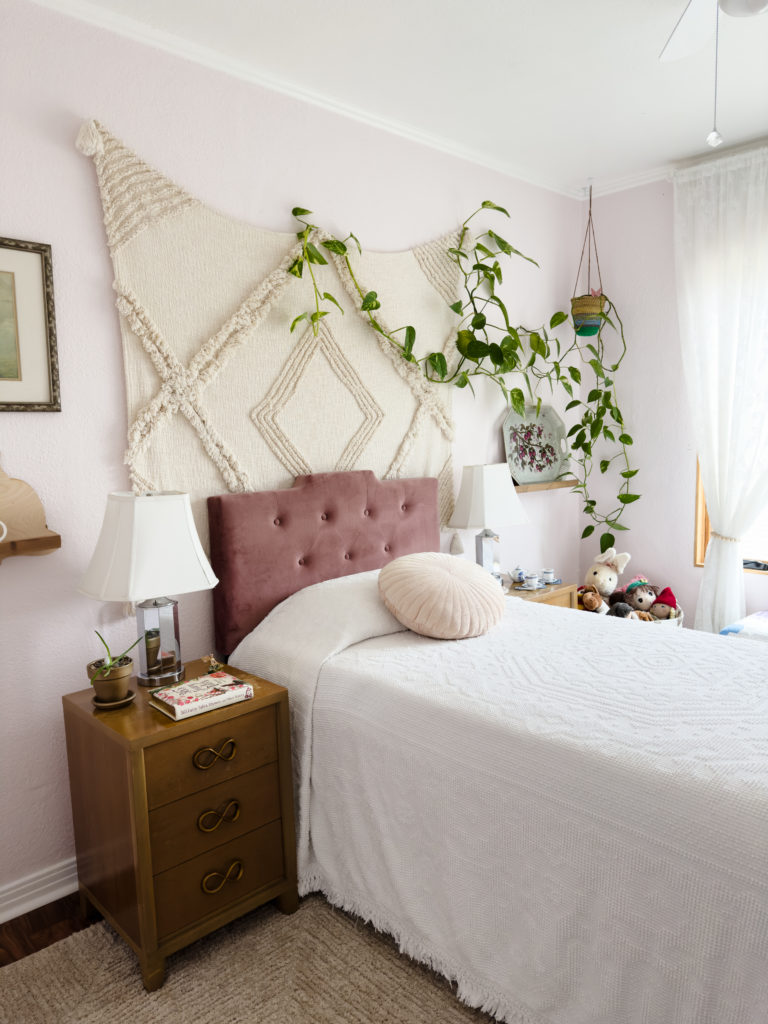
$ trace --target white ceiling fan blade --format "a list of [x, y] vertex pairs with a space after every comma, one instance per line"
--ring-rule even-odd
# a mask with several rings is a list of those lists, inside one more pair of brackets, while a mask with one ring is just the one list
[[684, 10], [661, 51], [658, 59], [665, 61], [677, 60], [688, 56], [702, 49], [714, 33], [715, 25], [715, 0], [689, 0]]
[[768, 0], [719, 0], [720, 9], [726, 14], [736, 17], [746, 17], [762, 13], [768, 9]]

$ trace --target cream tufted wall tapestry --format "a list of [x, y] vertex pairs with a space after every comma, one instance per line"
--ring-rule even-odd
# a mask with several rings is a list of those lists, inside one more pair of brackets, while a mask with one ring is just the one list
[[[147, 164], [94, 120], [82, 127], [77, 148], [94, 159], [102, 201], [122, 335], [129, 421], [127, 459], [135, 491], [176, 489], [190, 492], [201, 534], [206, 537], [204, 499], [209, 494], [288, 487], [296, 474], [366, 468], [383, 478], [430, 475], [439, 477], [442, 522], [448, 522], [453, 502], [450, 387], [430, 384], [367, 324], [342, 259], [328, 253], [329, 272], [339, 276], [327, 286], [346, 310], [323, 319], [318, 337], [302, 324], [292, 335], [288, 326], [298, 313], [314, 308], [311, 286], [285, 272], [300, 250], [294, 234], [268, 232], [222, 215], [192, 197]], [[458, 271], [444, 252], [451, 241], [442, 239], [399, 254], [365, 253], [355, 259], [355, 274], [363, 289], [376, 288], [382, 301], [381, 320], [389, 329], [411, 323], [417, 330], [417, 353], [444, 349], [456, 328], [456, 317], [447, 306], [458, 296]]]

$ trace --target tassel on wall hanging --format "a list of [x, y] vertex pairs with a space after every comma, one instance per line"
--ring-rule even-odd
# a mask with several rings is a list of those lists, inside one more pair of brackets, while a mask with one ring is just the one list
[[[589, 210], [586, 230], [571, 304], [572, 316], [576, 334], [580, 336], [593, 336], [597, 334], [602, 322], [602, 314], [606, 300], [602, 290], [602, 283], [592, 215], [592, 186], [589, 188]], [[576, 292], [578, 288], [585, 252], [587, 257], [587, 285], [585, 294], [577, 296]], [[591, 264], [593, 251], [595, 259], [598, 288], [591, 288]]]

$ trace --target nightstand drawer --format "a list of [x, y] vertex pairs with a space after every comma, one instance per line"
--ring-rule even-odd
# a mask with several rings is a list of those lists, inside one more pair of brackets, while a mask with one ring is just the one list
[[279, 818], [281, 814], [278, 764], [274, 762], [270, 764], [151, 811], [149, 815], [150, 837], [153, 873], [157, 874]]
[[148, 747], [144, 752], [148, 802], [150, 809], [182, 798], [276, 760], [277, 754], [276, 713], [273, 705], [221, 724], [204, 728], [164, 743]]
[[192, 923], [197, 922], [231, 904], [242, 900], [252, 893], [284, 878], [285, 872], [283, 854], [281, 822], [278, 820], [169, 870], [156, 875], [154, 881], [158, 938], [162, 939]]

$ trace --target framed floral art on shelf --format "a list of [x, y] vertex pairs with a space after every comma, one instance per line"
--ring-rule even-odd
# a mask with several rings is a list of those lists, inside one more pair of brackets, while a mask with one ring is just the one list
[[565, 438], [566, 433], [563, 421], [551, 406], [542, 405], [537, 415], [536, 405], [526, 405], [524, 416], [510, 410], [504, 421], [502, 429], [506, 456], [512, 478], [516, 484], [525, 484], [554, 481], [567, 472], [569, 467], [569, 452]]
[[52, 273], [51, 247], [47, 244], [4, 238], [0, 238], [0, 411], [61, 411], [60, 399]]

